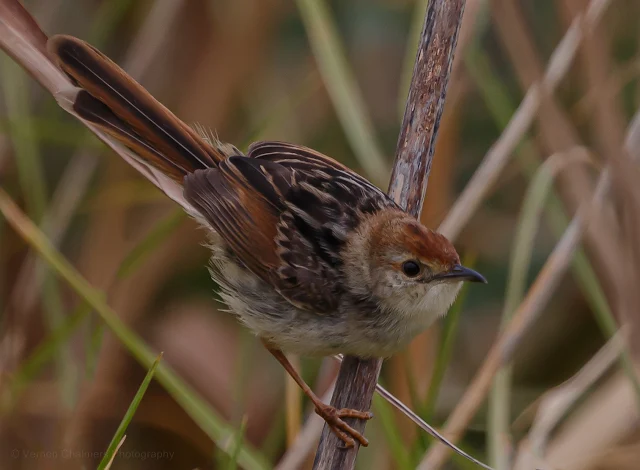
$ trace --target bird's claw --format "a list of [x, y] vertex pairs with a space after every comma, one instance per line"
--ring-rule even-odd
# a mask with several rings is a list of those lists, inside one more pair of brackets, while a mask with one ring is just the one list
[[342, 418], [351, 418], [367, 420], [371, 419], [374, 415], [370, 412], [366, 412], [347, 408], [339, 409], [329, 405], [325, 405], [316, 408], [316, 413], [323, 418], [330, 428], [344, 443], [344, 448], [349, 448], [354, 447], [356, 439], [362, 446], [368, 446], [368, 440], [358, 431], [345, 422]]

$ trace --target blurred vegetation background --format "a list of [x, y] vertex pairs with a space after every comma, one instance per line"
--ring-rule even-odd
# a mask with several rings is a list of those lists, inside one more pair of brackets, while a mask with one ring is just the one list
[[[123, 323], [103, 323], [110, 313], [89, 302], [41, 260], [0, 216], [0, 469], [93, 468], [98, 465], [156, 354], [163, 350], [164, 361], [138, 407], [112, 469], [268, 468], [311, 468], [317, 435], [294, 441], [311, 410], [271, 356], [220, 304], [206, 269], [208, 255], [203, 231], [70, 116], [4, 54], [0, 59], [0, 184], [98, 293], [96, 302], [109, 304]], [[468, 287], [447, 318], [416, 339], [408, 351], [385, 362], [381, 382], [432, 424], [440, 428], [460, 400], [509, 316], [513, 313], [560, 238], [579, 202], [589, 199], [600, 168], [619, 157], [626, 130], [640, 104], [640, 1], [601, 1], [601, 16], [584, 0], [468, 0], [423, 214], [423, 223], [436, 229], [504, 129], [528, 90], [538, 86], [550, 59], [572, 24], [583, 35], [576, 56], [552, 93], [544, 94], [533, 126], [519, 140], [491, 191], [458, 235], [456, 245], [465, 260], [489, 278], [489, 285]], [[386, 189], [426, 3], [422, 0], [31, 0], [23, 2], [47, 34], [66, 33], [85, 39], [112, 58], [187, 123], [197, 123], [243, 149], [255, 139], [284, 140], [306, 145], [344, 162]], [[501, 372], [498, 384], [469, 427], [460, 446], [499, 468], [513, 468], [531, 447], [549, 469], [636, 469], [640, 460], [635, 334], [638, 278], [633, 276], [635, 239], [619, 235], [628, 220], [637, 220], [636, 166], [626, 170], [631, 184], [595, 227], [610, 234], [580, 251], [567, 273], [560, 277], [536, 320], [518, 340], [512, 367]], [[382, 400], [375, 399], [374, 418], [366, 428], [372, 446], [360, 452], [359, 469], [414, 469], [433, 441]], [[578, 151], [591, 165], [571, 165], [560, 173], [539, 214], [522, 210], [527, 193], [545, 197], [544, 184], [530, 186], [551, 154], [567, 158]], [[325, 394], [337, 370], [336, 361], [300, 358], [295, 362], [316, 390]], [[616, 343], [596, 356], [616, 328], [612, 318], [628, 325], [629, 349]], [[307, 456], [291, 467], [282, 464], [295, 448]], [[475, 468], [456, 457], [446, 468]], [[516, 246], [518, 230], [530, 236], [531, 254], [526, 241]], [[535, 425], [542, 416], [553, 421], [543, 433]], [[626, 272], [623, 285], [613, 273]], [[580, 371], [578, 379], [555, 389]]]

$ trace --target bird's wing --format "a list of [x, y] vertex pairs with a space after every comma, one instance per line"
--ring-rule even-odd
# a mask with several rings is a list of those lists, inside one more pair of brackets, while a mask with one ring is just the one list
[[[362, 217], [393, 204], [380, 190], [342, 165], [319, 153], [289, 144], [275, 143], [261, 143], [251, 148], [247, 157], [232, 157], [220, 164], [219, 168], [197, 171], [185, 179], [185, 197], [208, 221], [249, 269], [271, 285], [285, 298], [297, 307], [318, 312], [329, 312], [335, 309], [343, 288], [341, 251], [347, 241], [349, 235], [357, 226]], [[286, 152], [265, 151], [269, 149], [285, 148]]]

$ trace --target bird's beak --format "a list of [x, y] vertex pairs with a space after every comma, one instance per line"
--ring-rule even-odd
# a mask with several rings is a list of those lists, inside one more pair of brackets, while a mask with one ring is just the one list
[[484, 276], [477, 272], [469, 268], [465, 267], [461, 265], [455, 265], [451, 269], [436, 276], [436, 278], [443, 279], [456, 279], [464, 281], [487, 283], [487, 281]]

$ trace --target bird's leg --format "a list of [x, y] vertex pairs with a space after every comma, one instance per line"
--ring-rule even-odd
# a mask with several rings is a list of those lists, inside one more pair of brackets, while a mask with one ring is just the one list
[[344, 443], [346, 447], [353, 447], [355, 444], [354, 438], [363, 446], [368, 446], [368, 440], [358, 431], [346, 423], [342, 418], [353, 418], [369, 420], [373, 417], [372, 413], [351, 409], [338, 409], [321, 401], [319, 397], [315, 394], [298, 373], [281, 350], [274, 348], [265, 342], [265, 345], [271, 354], [276, 358], [309, 398], [315, 406], [315, 412], [324, 419], [331, 429]]

